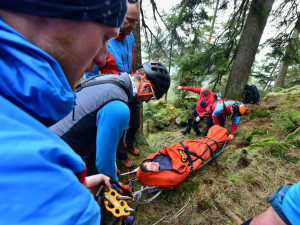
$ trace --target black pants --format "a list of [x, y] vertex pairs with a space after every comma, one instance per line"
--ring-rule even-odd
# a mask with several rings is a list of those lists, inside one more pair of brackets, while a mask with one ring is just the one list
[[191, 117], [188, 119], [188, 123], [186, 129], [187, 132], [191, 132], [190, 131], [193, 126], [194, 132], [195, 130], [196, 135], [200, 135], [200, 131], [198, 127], [198, 126], [200, 122], [201, 121], [197, 122], [196, 119], [197, 116], [198, 118], [199, 114], [195, 111], [197, 110], [194, 110]]
[[127, 151], [124, 146], [124, 142], [128, 147], [133, 148], [135, 139], [135, 136], [140, 126], [140, 104], [141, 104], [136, 98], [133, 102], [129, 104], [130, 115], [129, 124], [122, 136], [118, 144], [117, 153], [117, 157], [119, 160], [126, 159], [128, 158]]
[[94, 154], [92, 154], [88, 156], [83, 156], [82, 158], [85, 163], [86, 163], [87, 171], [87, 176], [88, 176], [92, 175], [97, 174], [99, 173], [97, 169], [95, 164], [96, 158], [96, 153]]
[[[206, 118], [206, 128], [204, 134], [204, 136], [207, 136], [208, 130], [214, 125], [212, 117], [212, 115], [208, 115], [204, 118]], [[225, 118], [223, 116], [219, 116], [218, 119], [220, 126], [224, 127], [225, 125]]]

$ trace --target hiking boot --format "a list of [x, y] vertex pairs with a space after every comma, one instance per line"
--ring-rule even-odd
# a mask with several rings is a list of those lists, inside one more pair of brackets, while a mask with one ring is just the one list
[[124, 145], [126, 150], [130, 153], [135, 156], [139, 156], [140, 155], [140, 151], [136, 148], [133, 147], [133, 148], [128, 147], [126, 144]]
[[185, 135], [187, 132], [189, 135], [190, 131], [189, 131], [185, 129], [186, 130], [182, 130], [181, 133]]
[[133, 162], [128, 158], [126, 159], [124, 159], [120, 160], [123, 165], [128, 168], [132, 168], [133, 166]]

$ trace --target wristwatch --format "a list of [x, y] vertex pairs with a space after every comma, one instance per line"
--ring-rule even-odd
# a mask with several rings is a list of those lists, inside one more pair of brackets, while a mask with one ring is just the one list
[[269, 201], [271, 205], [274, 209], [278, 215], [287, 225], [291, 225], [291, 224], [285, 215], [282, 210], [282, 203], [285, 195], [288, 190], [289, 190], [290, 186], [286, 185], [282, 185], [277, 191], [276, 189], [275, 193], [270, 197]]

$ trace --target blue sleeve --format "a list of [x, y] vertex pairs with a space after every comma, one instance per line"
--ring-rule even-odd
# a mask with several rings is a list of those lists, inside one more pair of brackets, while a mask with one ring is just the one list
[[282, 205], [282, 210], [285, 215], [288, 219], [291, 224], [298, 224], [300, 220], [300, 204], [299, 206], [300, 198], [300, 182], [298, 182], [298, 183], [290, 187], [286, 194], [285, 194]]
[[87, 79], [88, 78], [99, 74], [99, 72], [102, 68], [95, 65], [93, 66], [93, 70], [89, 72], [87, 72], [84, 74], [84, 78]]
[[129, 122], [130, 112], [128, 106], [124, 102], [118, 101], [112, 101], [100, 109], [97, 115], [97, 125], [96, 148], [96, 166], [99, 173], [107, 175], [111, 177], [116, 181], [118, 181], [117, 174], [116, 158], [116, 154], [118, 143]]
[[233, 114], [232, 120], [232, 124], [239, 124], [240, 118], [240, 116], [234, 116]]
[[212, 114], [212, 116], [219, 117], [222, 111], [223, 107], [223, 105], [218, 103], [219, 104], [216, 104], [215, 108]]

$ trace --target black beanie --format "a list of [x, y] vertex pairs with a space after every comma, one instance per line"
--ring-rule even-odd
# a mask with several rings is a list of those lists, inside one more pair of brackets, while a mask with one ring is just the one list
[[120, 27], [122, 24], [124, 19], [127, 12], [127, 0], [0, 0], [0, 8], [15, 11], [22, 13], [45, 17], [61, 18], [79, 20], [89, 21], [93, 21], [101, 23], [113, 27]]

